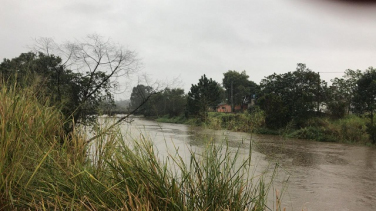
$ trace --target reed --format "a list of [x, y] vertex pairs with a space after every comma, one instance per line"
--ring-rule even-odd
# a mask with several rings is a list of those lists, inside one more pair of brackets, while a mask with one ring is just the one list
[[32, 87], [21, 89], [15, 86], [1, 86], [0, 91], [0, 210], [11, 210], [126, 210], [265, 210], [270, 181], [266, 181], [264, 175], [253, 175], [250, 158], [239, 161], [239, 151], [234, 151], [225, 143], [219, 144], [207, 139], [207, 145], [201, 153], [191, 151], [189, 163], [177, 154], [159, 158], [151, 140], [142, 135], [136, 139], [125, 138], [116, 128], [100, 136], [89, 145], [85, 144], [87, 139], [84, 132], [75, 131], [71, 134], [64, 134], [62, 118], [59, 108], [50, 105], [48, 99], [43, 97]]

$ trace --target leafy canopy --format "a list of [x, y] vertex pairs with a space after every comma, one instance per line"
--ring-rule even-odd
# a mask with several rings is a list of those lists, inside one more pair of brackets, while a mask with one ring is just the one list
[[314, 114], [318, 109], [319, 102], [323, 100], [323, 91], [326, 86], [325, 82], [320, 80], [319, 74], [314, 72], [307, 68], [305, 64], [298, 63], [296, 71], [282, 74], [272, 74], [261, 81], [260, 86], [260, 90], [257, 102], [265, 112], [266, 118], [265, 120], [268, 127], [275, 128], [283, 127], [292, 120], [295, 120], [298, 124]]
[[354, 111], [359, 114], [367, 114], [371, 122], [367, 125], [368, 132], [371, 136], [373, 143], [376, 143], [376, 128], [374, 124], [374, 114], [376, 107], [376, 68], [370, 67], [365, 71], [356, 83], [356, 88], [354, 98]]
[[256, 91], [258, 88], [257, 84], [252, 81], [248, 80], [249, 76], [247, 75], [245, 71], [244, 71], [240, 73], [236, 71], [229, 70], [228, 72], [224, 73], [223, 84], [224, 89], [225, 88], [226, 92], [227, 102], [231, 104], [232, 102], [232, 97], [233, 99], [233, 103], [236, 105], [241, 105], [248, 102], [252, 97], [252, 96], [256, 94]]
[[198, 84], [192, 84], [190, 91], [188, 92], [187, 101], [187, 116], [195, 116], [199, 118], [203, 121], [205, 121], [207, 116], [208, 109], [214, 109], [221, 101], [222, 97], [221, 88], [219, 84], [215, 81], [207, 78], [205, 74], [199, 79]]

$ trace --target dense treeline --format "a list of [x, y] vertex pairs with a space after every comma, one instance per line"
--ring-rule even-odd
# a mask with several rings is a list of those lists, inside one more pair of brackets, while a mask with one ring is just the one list
[[[374, 123], [374, 112], [376, 108], [376, 69], [371, 67], [365, 71], [355, 70], [346, 70], [342, 78], [331, 79], [332, 85], [328, 86], [328, 83], [320, 78], [320, 74], [311, 70], [304, 64], [298, 63], [295, 71], [279, 74], [275, 73], [266, 77], [258, 84], [251, 81], [245, 71], [239, 72], [230, 70], [224, 74], [222, 85], [204, 75], [200, 78], [198, 84], [193, 84], [186, 98], [186, 103], [181, 103], [181, 109], [173, 115], [169, 114], [170, 118], [185, 114], [185, 118], [193, 118], [202, 123], [213, 125], [211, 121], [215, 121], [208, 116], [208, 112], [215, 111], [221, 106], [226, 105], [230, 106], [229, 112], [247, 112], [249, 117], [255, 116], [262, 117], [262, 121], [258, 117], [257, 126], [259, 131], [271, 131], [292, 130], [293, 137], [306, 138], [312, 138], [324, 141], [336, 141], [336, 137], [343, 137], [341, 141], [356, 141], [354, 134], [358, 134], [359, 140], [364, 141], [364, 132], [372, 142], [376, 144], [376, 127]], [[356, 132], [347, 135], [352, 127], [360, 131], [361, 135]], [[248, 124], [255, 121], [244, 121], [238, 124]], [[228, 122], [222, 115], [219, 121]], [[163, 105], [156, 110], [162, 111]], [[157, 101], [162, 102], [162, 95]], [[168, 114], [160, 111], [161, 115]], [[180, 100], [183, 102], [183, 93]], [[158, 112], [152, 114], [158, 116]], [[249, 127], [237, 127], [241, 128], [251, 128]]]
[[[250, 80], [245, 71], [241, 72], [231, 70], [224, 73], [222, 84], [204, 75], [199, 80], [197, 84], [193, 84], [186, 95], [183, 89], [175, 88], [166, 88], [161, 91], [155, 91], [152, 87], [140, 84], [133, 88], [128, 110], [137, 110], [135, 114], [142, 114], [148, 117], [157, 117], [186, 119], [192, 118], [205, 123], [209, 120], [208, 112], [215, 111], [222, 105], [226, 112], [261, 112], [264, 118], [263, 123], [260, 127], [276, 131], [288, 128], [298, 130], [310, 128], [321, 123], [313, 123], [313, 119], [321, 118], [333, 121], [347, 118], [355, 115], [363, 121], [361, 128], [365, 127], [371, 141], [376, 144], [376, 127], [374, 121], [374, 112], [376, 108], [376, 70], [371, 67], [365, 71], [355, 70], [346, 70], [343, 78], [333, 78], [331, 87], [321, 78], [319, 73], [311, 70], [304, 64], [299, 63], [295, 71], [267, 76], [258, 84]], [[9, 84], [16, 83], [25, 87], [36, 84], [41, 94], [49, 96], [50, 102], [54, 105], [59, 107], [65, 119], [64, 129], [68, 133], [73, 130], [75, 124], [90, 124], [96, 121], [92, 114], [100, 114], [104, 113], [113, 114], [125, 111], [115, 107], [112, 91], [117, 87], [116, 76], [122, 74], [130, 74], [135, 69], [134, 65], [137, 60], [132, 52], [123, 50], [114, 46], [108, 42], [103, 42], [100, 36], [90, 36], [86, 41], [68, 44], [65, 51], [51, 40], [41, 40], [39, 51], [24, 53], [13, 59], [4, 59], [0, 66], [0, 80]], [[323, 130], [315, 128], [313, 134], [319, 137]], [[65, 53], [62, 57], [52, 54], [53, 50]]]
[[163, 90], [158, 92], [154, 91], [152, 87], [143, 85], [138, 85], [133, 88], [131, 95], [129, 109], [133, 110], [137, 109], [136, 114], [141, 114], [147, 117], [151, 117], [162, 116], [168, 115], [169, 117], [173, 117], [181, 115], [185, 110], [186, 100], [186, 96], [183, 89], [177, 88], [169, 89], [171, 88], [166, 88]]

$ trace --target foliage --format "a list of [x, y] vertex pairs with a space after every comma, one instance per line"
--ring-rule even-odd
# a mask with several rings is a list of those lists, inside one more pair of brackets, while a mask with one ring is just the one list
[[50, 96], [54, 105], [61, 105], [63, 113], [66, 119], [65, 129], [67, 133], [73, 130], [72, 119], [77, 124], [86, 124], [91, 123], [96, 120], [89, 115], [98, 112], [99, 106], [105, 103], [113, 104], [113, 96], [111, 92], [118, 86], [115, 79], [121, 75], [127, 75], [133, 73], [137, 68], [137, 60], [134, 52], [119, 47], [97, 35], [89, 35], [85, 40], [59, 45], [55, 43], [52, 39], [44, 38], [38, 39], [35, 47], [36, 53], [31, 52], [22, 54], [18, 57], [11, 60], [5, 58], [0, 67], [0, 72], [1, 80], [10, 82], [13, 81], [29, 86], [34, 80], [38, 79], [41, 91], [46, 89], [46, 94]]
[[170, 117], [172, 116], [167, 115], [160, 117], [156, 119], [155, 120], [155, 121], [160, 122], [167, 123], [171, 123], [184, 124], [188, 123], [188, 119], [186, 118], [184, 114], [177, 116]]
[[376, 107], [376, 103], [375, 99], [376, 95], [376, 69], [371, 68], [367, 69], [365, 73], [360, 77], [356, 84], [357, 86], [355, 92], [354, 100], [355, 106], [354, 111], [359, 114], [362, 114], [367, 112], [371, 115], [372, 115]]
[[314, 72], [307, 68], [305, 64], [298, 63], [296, 71], [282, 74], [274, 74], [267, 77], [261, 81], [260, 86], [261, 89], [258, 98], [257, 102], [265, 112], [267, 126], [271, 128], [276, 128], [285, 126], [289, 121], [294, 120], [298, 126], [308, 117], [312, 115], [319, 110], [318, 107], [324, 101], [323, 96], [325, 86], [326, 88], [326, 83], [320, 80], [319, 74]]
[[[151, 140], [126, 138], [115, 129], [98, 137], [92, 145], [85, 145], [85, 137], [80, 136], [79, 131], [75, 130], [71, 135], [71, 141], [65, 141], [63, 145], [58, 145], [59, 137], [64, 138], [61, 116], [58, 109], [50, 106], [47, 99], [39, 99], [36, 89], [20, 89], [16, 86], [0, 86], [0, 203], [1, 209], [8, 210], [191, 210], [265, 210], [268, 191], [271, 186], [265, 180], [263, 175], [251, 176], [252, 166], [249, 161], [250, 157], [242, 161], [238, 157], [239, 152], [231, 150], [228, 145], [209, 141], [207, 145], [199, 155], [191, 151], [190, 160], [186, 162], [182, 157], [169, 155], [166, 159], [159, 159]], [[179, 171], [173, 171], [174, 167]]]
[[[138, 107], [141, 103], [145, 103], [137, 112], [138, 114], [142, 114], [147, 117], [149, 116], [158, 117], [162, 116], [167, 115], [171, 117], [175, 117], [183, 114], [185, 110], [186, 100], [186, 96], [183, 89], [177, 88], [169, 89], [171, 88], [166, 88], [162, 91], [158, 92], [154, 92], [151, 86], [137, 85], [139, 86], [134, 87], [131, 96], [131, 108], [134, 109]], [[148, 98], [147, 102], [144, 101]]]
[[135, 87], [133, 87], [130, 99], [130, 109], [134, 110], [140, 106], [141, 106], [136, 113], [136, 114], [140, 114], [147, 113], [149, 109], [150, 111], [150, 106], [146, 104], [147, 99], [154, 93], [155, 93], [152, 87], [151, 86], [147, 86], [140, 84]]
[[220, 85], [215, 81], [206, 77], [204, 74], [199, 80], [197, 85], [192, 84], [190, 91], [188, 92], [187, 101], [187, 116], [193, 116], [197, 117], [202, 121], [206, 122], [207, 114], [209, 108], [214, 109], [220, 103], [221, 99], [221, 92]]
[[106, 114], [112, 116], [116, 114], [127, 114], [129, 111], [130, 100], [129, 99], [127, 100], [122, 100], [114, 101], [114, 104], [105, 103], [99, 106], [100, 111], [104, 114]]
[[43, 94], [49, 95], [53, 105], [61, 105], [61, 111], [68, 120], [71, 115], [76, 113], [77, 118], [84, 114], [86, 110], [93, 110], [93, 106], [98, 105], [100, 99], [89, 101], [88, 100], [87, 107], [79, 106], [83, 97], [84, 85], [88, 78], [85, 78], [82, 74], [76, 73], [66, 69], [61, 63], [61, 59], [53, 55], [49, 56], [42, 53], [35, 54], [35, 53], [30, 52], [28, 53], [23, 53], [18, 57], [11, 60], [5, 59], [0, 65], [1, 76], [3, 81], [8, 81], [9, 84], [17, 83], [25, 87], [31, 86], [36, 81], [38, 81], [38, 89], [43, 90]]
[[290, 114], [289, 115], [289, 110], [287, 106], [283, 101], [281, 96], [278, 95], [273, 93], [269, 93], [271, 94], [265, 94], [260, 97], [257, 102], [260, 107], [262, 108], [265, 113], [265, 123], [268, 128], [274, 129], [278, 129], [285, 126], [289, 122], [290, 122], [292, 118]]
[[[63, 127], [64, 123], [61, 113], [56, 107], [52, 107], [48, 98], [45, 98], [40, 95], [40, 90], [37, 84], [25, 88], [18, 85], [8, 86], [0, 82], [0, 205], [1, 209], [9, 210], [17, 206], [24, 207], [33, 205], [33, 198], [30, 194], [37, 192], [36, 186], [40, 185], [39, 191], [44, 191], [42, 185], [45, 180], [39, 175], [39, 170], [49, 166], [42, 166], [42, 163], [56, 162], [55, 170], [58, 171], [65, 165], [60, 161], [66, 158], [66, 165], [69, 162], [84, 162], [82, 153], [84, 153], [83, 142], [77, 142], [76, 136], [71, 136], [69, 144], [60, 145], [61, 139], [66, 139]], [[62, 157], [55, 157], [57, 151], [60, 151]], [[36, 179], [40, 182], [35, 183]]]
[[312, 118], [306, 121], [306, 125], [298, 130], [293, 131], [286, 136], [290, 137], [306, 139], [313, 139], [318, 141], [333, 142], [356, 143], [360, 143], [364, 144], [369, 142], [369, 137], [367, 133], [367, 124], [364, 119], [353, 115], [351, 115], [344, 118], [336, 120], [331, 119], [327, 118]]
[[317, 141], [326, 142], [334, 142], [336, 141], [336, 137], [331, 134], [332, 131], [328, 131], [327, 129], [320, 127], [306, 127], [302, 128], [293, 132], [289, 135], [287, 136], [291, 137], [305, 139], [312, 139]]
[[376, 107], [376, 69], [371, 67], [365, 71], [357, 82], [356, 92], [354, 98], [354, 111], [359, 114], [366, 113], [369, 117], [370, 122], [368, 125], [368, 132], [371, 136], [373, 143], [376, 143], [376, 126], [374, 126], [374, 114]]
[[229, 113], [209, 112], [208, 123], [205, 125], [212, 129], [224, 129], [236, 131], [241, 132], [254, 132], [264, 126], [265, 122], [264, 112], [257, 107], [251, 111], [247, 111], [242, 113]]
[[333, 100], [333, 98], [331, 98], [331, 100], [326, 102], [326, 107], [327, 109], [330, 113], [333, 118], [339, 119], [345, 117], [346, 113], [348, 113], [348, 108], [349, 104], [346, 104], [348, 103], [341, 100]]
[[342, 119], [335, 121], [334, 124], [339, 130], [340, 131], [336, 139], [340, 141], [340, 142], [357, 143], [364, 143], [362, 144], [369, 143], [370, 138], [368, 133], [367, 135], [367, 125], [365, 119], [354, 115], [350, 115]]
[[[247, 75], [245, 71], [244, 71], [240, 73], [236, 71], [232, 71], [230, 70], [222, 75], [224, 75], [223, 81], [223, 85], [226, 91], [227, 102], [231, 104], [232, 102], [232, 97], [234, 105], [241, 105], [247, 103], [252, 99], [253, 95], [255, 95], [258, 88], [257, 84], [252, 81], [248, 80], [249, 76]], [[234, 111], [234, 108], [231, 109]]]
[[161, 92], [151, 97], [150, 102], [152, 108], [151, 110], [152, 112], [147, 115], [152, 116], [160, 116], [167, 115], [171, 117], [175, 117], [184, 114], [186, 103], [186, 96], [183, 89], [177, 88], [172, 89], [168, 88], [166, 88]]
[[327, 95], [326, 99], [327, 108], [330, 112], [335, 118], [341, 118], [345, 116], [345, 114], [349, 114], [349, 113], [353, 107], [353, 100], [357, 86], [357, 81], [361, 78], [362, 74], [360, 70], [353, 71], [349, 69], [345, 71], [345, 75], [341, 78], [336, 78], [332, 80], [331, 79], [332, 85], [330, 88], [326, 90], [326, 95]]

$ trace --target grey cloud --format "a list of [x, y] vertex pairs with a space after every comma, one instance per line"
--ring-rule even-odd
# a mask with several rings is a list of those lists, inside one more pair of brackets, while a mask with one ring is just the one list
[[155, 1], [142, 0], [134, 1], [125, 0], [107, 1], [39, 1], [13, 1], [5, 0], [0, 8], [0, 43], [2, 47], [0, 57], [14, 57], [26, 51], [25, 46], [31, 44], [33, 37], [52, 37], [59, 41], [79, 39], [90, 33], [96, 33], [109, 37], [116, 42], [138, 52], [144, 63], [143, 71], [156, 78], [181, 77], [185, 84], [184, 88], [187, 92], [191, 83], [196, 83], [201, 75], [206, 74], [219, 82], [227, 70], [246, 70], [254, 81], [259, 82], [263, 77], [275, 72], [280, 73], [294, 70], [297, 62], [303, 62], [316, 71], [343, 71], [347, 68], [364, 68], [373, 65], [376, 54], [376, 12], [374, 8], [340, 6], [328, 3], [320, 4], [313, 0], [277, 0], [229, 1], [175, 1], [171, 0]]

